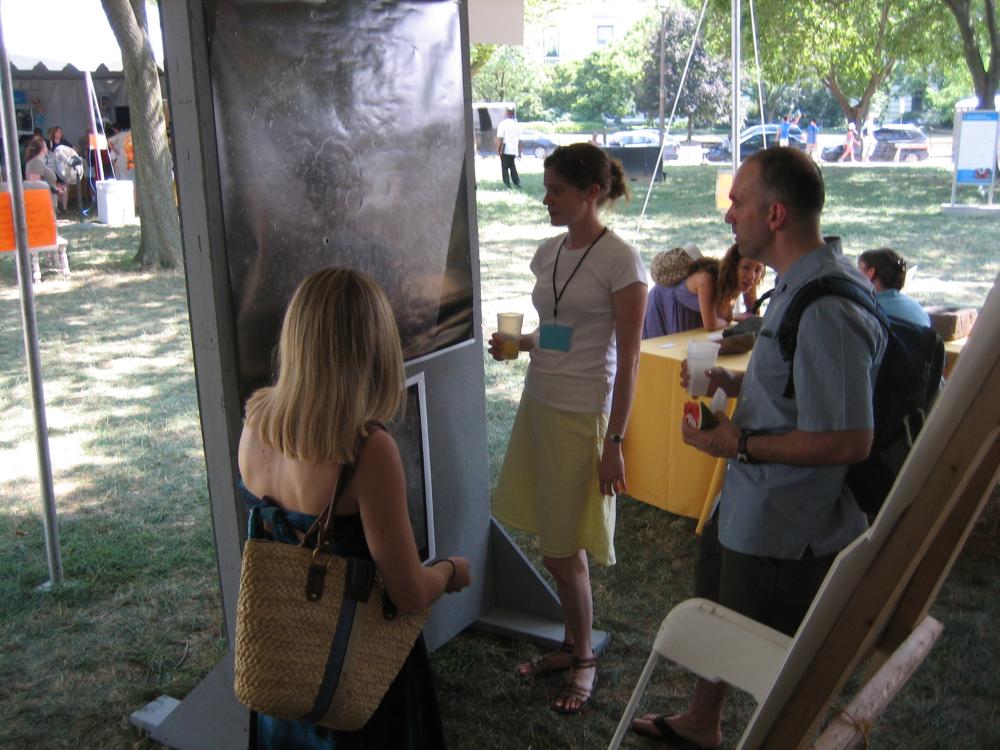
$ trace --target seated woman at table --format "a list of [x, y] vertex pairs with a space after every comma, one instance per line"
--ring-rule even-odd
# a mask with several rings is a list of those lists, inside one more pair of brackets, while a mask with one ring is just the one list
[[[735, 242], [727, 251], [720, 264], [716, 288], [716, 295], [719, 315], [727, 321], [743, 320], [753, 315], [753, 308], [757, 301], [757, 290], [764, 276], [765, 268], [762, 263], [742, 256]], [[742, 311], [736, 312], [738, 300], [742, 302]]]
[[24, 176], [26, 181], [42, 181], [47, 183], [53, 195], [53, 208], [55, 208], [57, 196], [63, 211], [66, 210], [67, 192], [65, 184], [58, 183], [56, 173], [46, 164], [46, 158], [48, 151], [45, 141], [40, 137], [35, 137], [30, 142], [25, 152], [25, 161]]
[[880, 248], [863, 252], [858, 258], [858, 270], [870, 280], [876, 291], [876, 297], [879, 304], [888, 316], [906, 321], [915, 325], [928, 327], [931, 325], [929, 315], [918, 302], [900, 291], [905, 283], [907, 266], [905, 260], [891, 248]]
[[654, 285], [649, 293], [643, 327], [643, 339], [666, 335], [703, 327], [711, 332], [725, 326], [730, 322], [719, 315], [716, 290], [720, 264], [718, 259], [703, 257], [694, 245], [687, 245], [681, 253], [678, 248], [658, 254], [651, 263], [650, 270]]

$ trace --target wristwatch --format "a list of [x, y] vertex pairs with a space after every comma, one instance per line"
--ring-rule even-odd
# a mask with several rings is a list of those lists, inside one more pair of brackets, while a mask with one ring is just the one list
[[748, 440], [754, 433], [749, 430], [742, 430], [739, 438], [737, 450], [737, 459], [740, 464], [748, 464], [755, 463], [749, 454], [747, 446]]
[[619, 444], [619, 445], [623, 443], [624, 437], [621, 433], [613, 433], [607, 436], [613, 444]]

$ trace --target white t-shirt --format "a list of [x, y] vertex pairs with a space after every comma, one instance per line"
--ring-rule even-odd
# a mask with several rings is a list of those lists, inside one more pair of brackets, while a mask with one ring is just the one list
[[508, 117], [502, 121], [497, 128], [496, 137], [502, 140], [502, 148], [504, 154], [513, 155], [518, 155], [518, 147], [521, 133], [519, 123], [513, 119]]
[[[612, 294], [636, 282], [647, 285], [647, 275], [638, 252], [609, 230], [594, 246], [564, 289], [558, 307], [558, 319], [554, 319], [553, 273], [557, 251], [565, 238], [565, 234], [547, 240], [538, 249], [529, 267], [537, 278], [531, 296], [542, 325], [556, 323], [573, 327], [569, 352], [533, 347], [524, 390], [534, 398], [554, 408], [578, 412], [610, 411], [611, 391], [616, 370], [616, 348]], [[586, 247], [570, 250], [563, 247], [559, 257], [556, 286], [560, 293], [586, 251]]]

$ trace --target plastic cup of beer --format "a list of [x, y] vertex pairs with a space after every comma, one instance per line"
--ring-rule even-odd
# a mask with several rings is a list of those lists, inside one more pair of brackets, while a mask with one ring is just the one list
[[508, 312], [500, 312], [498, 316], [498, 331], [502, 340], [502, 351], [503, 359], [508, 360], [517, 359], [520, 349], [520, 341], [523, 318], [522, 313]]
[[687, 368], [689, 376], [689, 395], [694, 396], [708, 396], [709, 377], [704, 372], [715, 366], [721, 344], [715, 342], [690, 340], [688, 344], [687, 357]]

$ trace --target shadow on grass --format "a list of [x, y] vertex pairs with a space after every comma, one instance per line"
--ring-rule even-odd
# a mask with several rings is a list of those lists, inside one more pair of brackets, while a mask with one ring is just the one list
[[[432, 656], [451, 748], [606, 748], [645, 662], [658, 626], [670, 608], [692, 594], [696, 548], [693, 523], [628, 498], [618, 499], [617, 566], [592, 568], [596, 627], [612, 632], [611, 648], [599, 661], [600, 683], [591, 706], [579, 717], [561, 717], [547, 708], [559, 690], [561, 676], [524, 681], [513, 672], [517, 662], [538, 655], [535, 647], [470, 631], [449, 642]], [[1000, 500], [995, 496], [944, 586], [932, 613], [945, 624], [944, 635], [923, 665], [879, 721], [870, 738], [873, 747], [941, 748], [959, 744], [964, 747], [1000, 747], [1000, 689], [985, 664], [998, 663], [1000, 644], [993, 624], [1000, 615], [999, 543]], [[928, 303], [981, 305], [1000, 268], [994, 219], [942, 216], [937, 205], [949, 199], [950, 175], [940, 170], [907, 168], [826, 170], [828, 198], [824, 233], [842, 235], [848, 256], [888, 244], [905, 253], [917, 279], [934, 279], [917, 297]], [[714, 207], [715, 166], [667, 170], [666, 181], [656, 184], [637, 244], [647, 263], [658, 251], [693, 240], [708, 254], [721, 255], [731, 241], [731, 233]], [[535, 280], [525, 270], [538, 242], [518, 248], [519, 236], [551, 236], [561, 230], [549, 226], [542, 205], [525, 206], [522, 194], [492, 191], [489, 203], [479, 209], [484, 311], [524, 300]], [[511, 427], [525, 367], [522, 361], [501, 368], [486, 360], [486, 377], [491, 481], [495, 483]], [[639, 713], [683, 711], [693, 680], [674, 666], [656, 671]], [[727, 708], [723, 728], [727, 747], [734, 747], [755, 706], [747, 695], [735, 694]], [[608, 221], [626, 240], [632, 237], [646, 187], [633, 185], [637, 197], [608, 216]], [[515, 531], [511, 534], [538, 570], [546, 577], [535, 537]], [[531, 229], [508, 235], [513, 216], [529, 221]], [[625, 747], [649, 748], [653, 744], [630, 736]]]
[[0, 637], [9, 646], [0, 665], [0, 700], [10, 709], [0, 744], [6, 747], [152, 747], [127, 721], [128, 714], [163, 693], [182, 697], [209, 671], [224, 649], [215, 560], [192, 363], [184, 282], [181, 273], [145, 273], [131, 263], [139, 229], [106, 230], [85, 225], [59, 228], [71, 240], [69, 281], [45, 270], [35, 298], [65, 583], [46, 595], [34, 589], [48, 578], [34, 451], [34, 437], [13, 262], [0, 259], [0, 274], [10, 285], [0, 289], [0, 355], [7, 366], [0, 373], [0, 405], [6, 418], [0, 432], [0, 451], [5, 467], [0, 493], [8, 501], [0, 512], [0, 535], [9, 542], [0, 549]]
[[[0, 636], [6, 647], [0, 666], [0, 702], [5, 708], [1, 747], [152, 747], [128, 724], [127, 715], [160, 694], [184, 696], [213, 665], [224, 648], [182, 274], [145, 273], [132, 264], [138, 231], [77, 225], [59, 228], [71, 240], [69, 281], [46, 269], [36, 299], [67, 583], [48, 595], [33, 589], [47, 578], [19, 309], [10, 254], [0, 254], [0, 407], [5, 418], [0, 426], [0, 539]], [[593, 569], [597, 625], [613, 633], [612, 647], [600, 664], [600, 684], [592, 707], [580, 717], [559, 717], [548, 710], [560, 678], [522, 682], [512, 671], [516, 661], [536, 654], [532, 647], [469, 632], [447, 644], [432, 656], [452, 748], [597, 748], [606, 746], [666, 611], [690, 593], [696, 551], [691, 523], [624, 497], [619, 501], [618, 566]], [[1000, 691], [988, 668], [1000, 659], [995, 623], [1000, 616], [1000, 578], [997, 574], [999, 513], [993, 499], [989, 517], [977, 527], [934, 607], [946, 630], [930, 657], [881, 721], [873, 737], [876, 746], [930, 748], [959, 744], [969, 747], [1000, 747]], [[994, 223], [989, 219], [941, 216], [934, 211], [950, 188], [949, 176], [933, 169], [828, 170], [827, 233], [843, 235], [849, 254], [889, 243], [904, 251], [920, 278], [941, 278], [940, 300], [979, 305], [998, 270]], [[478, 189], [484, 313], [528, 296], [534, 281], [527, 267], [540, 240], [555, 233], [541, 204], [541, 174], [525, 175], [523, 191], [504, 191], [497, 181], [480, 180]], [[715, 166], [668, 170], [666, 181], [657, 184], [637, 243], [647, 263], [656, 252], [690, 240], [718, 256], [732, 237], [714, 206]], [[498, 475], [527, 364], [525, 357], [509, 364], [485, 361], [491, 481]], [[653, 680], [645, 706], [656, 711], [681, 709], [691, 681], [675, 669], [663, 669]], [[637, 182], [635, 199], [608, 217], [621, 236], [632, 238], [646, 188]], [[753, 709], [744, 696], [732, 702], [724, 725], [730, 747]], [[540, 555], [532, 537], [513, 535], [540, 570]]]

